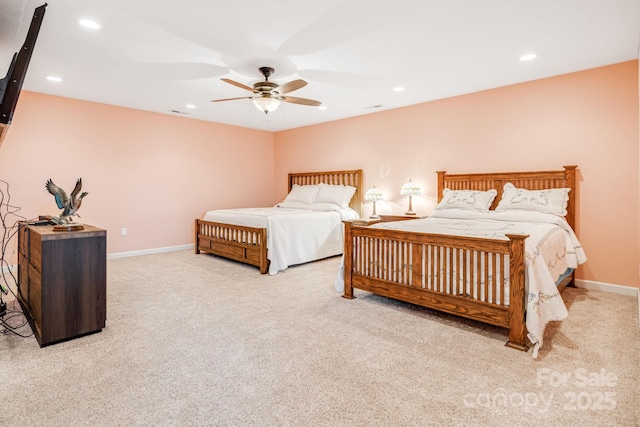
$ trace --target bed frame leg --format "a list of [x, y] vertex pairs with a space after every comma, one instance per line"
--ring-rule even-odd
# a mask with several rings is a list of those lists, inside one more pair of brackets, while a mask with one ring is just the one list
[[515, 342], [509, 341], [504, 345], [507, 346], [507, 347], [522, 351], [527, 352], [529, 348], [528, 345], [524, 344], [520, 344]]
[[353, 249], [353, 242], [351, 230], [352, 224], [350, 220], [343, 221], [344, 227], [344, 239], [343, 262], [343, 272], [344, 292], [342, 297], [348, 299], [354, 299], [351, 273], [352, 275]]
[[198, 240], [199, 232], [199, 221], [197, 218], [195, 221], [195, 254], [200, 254], [199, 245], [199, 238]]
[[510, 318], [509, 339], [505, 346], [515, 349], [527, 352], [529, 347], [527, 342], [525, 318], [524, 312], [522, 308], [512, 311], [510, 306]]
[[518, 235], [506, 234], [509, 239], [510, 286], [509, 321], [509, 340], [505, 346], [526, 352], [528, 349], [526, 333], [525, 314], [525, 256], [524, 243], [527, 235]]
[[345, 290], [343, 295], [342, 296], [343, 298], [348, 299], [355, 299], [355, 297], [353, 294], [353, 289], [350, 285], [348, 291], [346, 286], [345, 285]]
[[267, 240], [267, 229], [263, 228], [259, 235], [260, 253], [260, 262], [259, 269], [261, 274], [267, 274], [269, 267], [270, 263], [268, 259]]

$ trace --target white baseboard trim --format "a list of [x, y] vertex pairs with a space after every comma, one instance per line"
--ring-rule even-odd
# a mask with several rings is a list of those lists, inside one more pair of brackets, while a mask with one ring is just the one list
[[636, 288], [625, 286], [611, 284], [591, 281], [576, 279], [575, 278], [574, 283], [577, 288], [581, 288], [589, 290], [594, 290], [614, 293], [631, 296], [636, 298], [638, 313], [637, 321], [640, 328], [640, 288]]
[[639, 289], [634, 287], [624, 286], [606, 283], [590, 281], [587, 280], [575, 279], [574, 283], [576, 287], [591, 290], [601, 291], [626, 295], [631, 296], [638, 296]]
[[134, 251], [116, 253], [112, 253], [107, 255], [107, 259], [113, 259], [145, 255], [163, 253], [177, 251], [187, 250], [189, 249], [194, 250], [195, 246], [193, 243], [185, 245], [166, 247]]

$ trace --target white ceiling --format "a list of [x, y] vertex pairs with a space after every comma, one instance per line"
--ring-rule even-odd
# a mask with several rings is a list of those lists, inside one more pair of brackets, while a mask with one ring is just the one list
[[[625, 61], [637, 59], [640, 36], [640, 0], [294, 0], [50, 0], [23, 88], [33, 91], [262, 130], [277, 131], [345, 118]], [[252, 94], [220, 80], [223, 76], [250, 86], [261, 79], [258, 66], [275, 67], [271, 81], [281, 84], [300, 77], [309, 84], [289, 95], [321, 101], [327, 109], [285, 103], [267, 116], [257, 110], [248, 99], [216, 103], [212, 99], [247, 96]], [[45, 0], [0, 0], [0, 78], [7, 71], [12, 55], [23, 44], [34, 9]], [[90, 18], [102, 24], [101, 30], [91, 31], [76, 24], [79, 18]], [[532, 51], [539, 55], [534, 61], [522, 62], [517, 58]], [[60, 84], [45, 80], [48, 74], [62, 77]], [[395, 86], [405, 86], [405, 92], [393, 92]], [[193, 103], [195, 110], [184, 107]]]

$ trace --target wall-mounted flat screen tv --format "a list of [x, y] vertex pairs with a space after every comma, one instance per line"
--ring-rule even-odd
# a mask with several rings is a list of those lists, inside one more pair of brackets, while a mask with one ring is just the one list
[[27, 71], [43, 19], [47, 5], [46, 3], [36, 8], [33, 15], [26, 39], [20, 51], [15, 53], [5, 77], [0, 80], [0, 145], [13, 116], [14, 112]]

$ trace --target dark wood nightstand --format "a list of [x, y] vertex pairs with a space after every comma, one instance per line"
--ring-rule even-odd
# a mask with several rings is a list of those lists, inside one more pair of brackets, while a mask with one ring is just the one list
[[393, 215], [387, 214], [382, 214], [384, 215], [380, 215], [380, 220], [383, 222], [406, 221], [405, 220], [419, 219], [424, 218], [427, 216], [413, 215], [397, 214]]
[[51, 225], [36, 226], [21, 224], [19, 228], [18, 247], [18, 293], [17, 298], [40, 346], [44, 346], [102, 330], [105, 326], [106, 315], [106, 230], [84, 224], [84, 230], [68, 232], [56, 232]]

